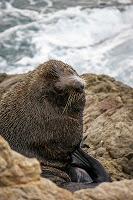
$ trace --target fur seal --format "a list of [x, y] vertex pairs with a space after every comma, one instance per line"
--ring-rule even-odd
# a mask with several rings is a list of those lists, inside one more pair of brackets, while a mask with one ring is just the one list
[[35, 157], [46, 166], [48, 165], [60, 168], [65, 167], [67, 163], [69, 163], [71, 159], [71, 154], [81, 142], [83, 131], [83, 123], [82, 118], [85, 101], [84, 86], [84, 82], [72, 67], [60, 61], [54, 60], [50, 60], [50, 61], [43, 63], [34, 70], [25, 74], [11, 78], [0, 84], [0, 88], [6, 88], [4, 93], [2, 94], [0, 102], [0, 133], [9, 143], [12, 149], [28, 157]]
[[[83, 188], [92, 187], [103, 181], [109, 181], [109, 178], [106, 172], [99, 162], [84, 152], [80, 147], [83, 134], [83, 112], [85, 101], [84, 82], [72, 67], [60, 61], [55, 60], [51, 60], [42, 64], [34, 70], [25, 74], [6, 77], [4, 81], [0, 83], [0, 133], [9, 143], [12, 149], [28, 157], [36, 157], [40, 162], [42, 170], [42, 176], [50, 179], [59, 185], [72, 191]], [[76, 182], [83, 183], [79, 185], [72, 184]]]

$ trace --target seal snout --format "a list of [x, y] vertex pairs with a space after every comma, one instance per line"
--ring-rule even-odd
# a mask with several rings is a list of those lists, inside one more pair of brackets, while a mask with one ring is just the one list
[[73, 86], [76, 91], [76, 92], [83, 93], [84, 89], [84, 84], [82, 82], [78, 81], [76, 81], [74, 85], [75, 86]]
[[82, 79], [78, 76], [71, 76], [68, 81], [70, 86], [77, 92], [79, 93], [83, 93], [84, 91], [84, 83], [83, 79]]
[[78, 76], [74, 75], [71, 76], [61, 77], [59, 82], [56, 83], [55, 86], [57, 89], [62, 90], [68, 89], [72, 89], [79, 93], [83, 93], [84, 91], [84, 83], [83, 79]]

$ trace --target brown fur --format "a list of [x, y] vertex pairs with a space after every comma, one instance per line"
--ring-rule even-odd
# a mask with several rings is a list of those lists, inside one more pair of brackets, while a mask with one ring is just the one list
[[[69, 77], [79, 77], [77, 73], [72, 68], [72, 67], [60, 61], [53, 60], [46, 62], [31, 72], [21, 75], [16, 76], [1, 83], [0, 88], [5, 90], [1, 95], [0, 106], [0, 133], [9, 143], [12, 149], [28, 157], [35, 157], [39, 160], [48, 163], [53, 163], [50, 165], [55, 165], [62, 166], [70, 161], [71, 157], [71, 154], [82, 139], [82, 115], [85, 101], [84, 92], [78, 93], [75, 82], [81, 82]], [[68, 98], [71, 101], [67, 104]], [[64, 76], [65, 84], [63, 82], [63, 78]]]

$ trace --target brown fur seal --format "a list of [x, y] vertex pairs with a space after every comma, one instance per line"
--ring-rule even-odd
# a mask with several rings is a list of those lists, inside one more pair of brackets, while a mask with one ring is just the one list
[[85, 101], [84, 86], [83, 81], [72, 67], [60, 61], [52, 60], [42, 64], [34, 70], [28, 73], [14, 77], [0, 84], [0, 88], [6, 88], [3, 93], [0, 102], [0, 133], [9, 143], [12, 149], [28, 157], [36, 157], [39, 161], [44, 163], [44, 166], [47, 165], [56, 167], [60, 169], [68, 164], [71, 159], [71, 154], [76, 148], [82, 140], [83, 126], [82, 118]]

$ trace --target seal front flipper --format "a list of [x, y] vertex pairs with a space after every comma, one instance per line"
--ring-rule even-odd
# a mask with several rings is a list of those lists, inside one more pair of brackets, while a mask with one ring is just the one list
[[71, 179], [71, 183], [89, 183], [87, 184], [93, 183], [93, 181], [89, 174], [83, 169], [80, 167], [76, 165], [71, 164], [73, 165], [69, 166], [68, 170], [67, 171], [67, 172], [69, 175]]
[[[78, 167], [84, 170], [85, 170], [92, 180], [93, 183], [110, 182], [111, 180], [108, 174], [100, 162], [91, 156], [86, 153], [79, 147], [73, 154], [72, 157], [72, 166], [74, 167]], [[85, 181], [84, 181], [82, 182], [87, 182]]]

